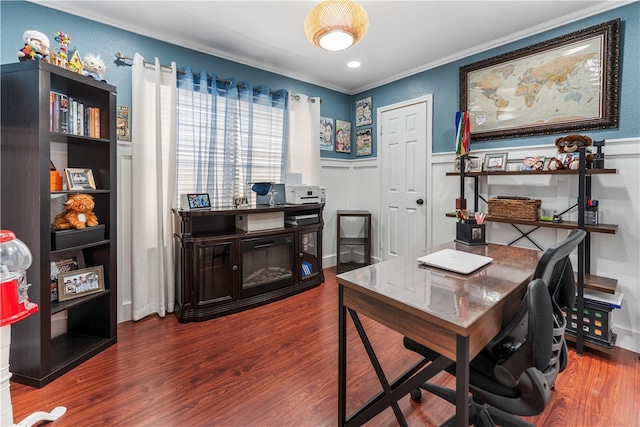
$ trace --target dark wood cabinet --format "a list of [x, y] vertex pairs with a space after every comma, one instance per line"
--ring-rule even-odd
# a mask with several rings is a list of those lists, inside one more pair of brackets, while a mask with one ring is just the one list
[[[37, 387], [45, 385], [116, 342], [117, 267], [116, 262], [116, 151], [115, 130], [116, 87], [41, 61], [27, 61], [20, 63], [1, 65], [2, 110], [1, 173], [1, 228], [11, 230], [32, 250], [33, 262], [27, 273], [30, 300], [39, 306], [38, 312], [13, 325], [10, 362], [13, 381]], [[95, 202], [94, 212], [103, 228], [95, 237], [77, 240], [77, 244], [54, 245], [50, 221], [56, 212], [51, 202], [79, 192], [92, 195]], [[85, 267], [103, 266], [104, 291], [64, 301], [52, 301], [51, 261], [73, 257], [82, 258]], [[63, 94], [80, 104], [97, 109], [100, 116], [94, 115], [93, 136], [53, 130], [50, 109], [51, 92]], [[80, 191], [50, 190], [50, 164], [52, 160], [60, 172], [65, 168], [91, 169], [95, 179], [96, 189], [84, 189]], [[67, 321], [62, 333], [52, 338], [52, 315]], [[71, 242], [81, 231], [71, 230]]]
[[[176, 316], [180, 322], [202, 321], [222, 316], [278, 300], [319, 285], [324, 279], [322, 268], [322, 231], [323, 227], [322, 204], [305, 204], [307, 205], [261, 206], [250, 209], [225, 209], [202, 211], [194, 211], [174, 209], [174, 241], [176, 264]], [[305, 216], [305, 225], [293, 225], [285, 222], [283, 228], [249, 232], [236, 228], [236, 215], [270, 214], [281, 211], [284, 219]]]

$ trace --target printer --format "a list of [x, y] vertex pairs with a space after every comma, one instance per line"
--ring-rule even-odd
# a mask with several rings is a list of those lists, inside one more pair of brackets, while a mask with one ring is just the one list
[[286, 185], [286, 204], [313, 204], [320, 203], [321, 198], [319, 186], [299, 185]]

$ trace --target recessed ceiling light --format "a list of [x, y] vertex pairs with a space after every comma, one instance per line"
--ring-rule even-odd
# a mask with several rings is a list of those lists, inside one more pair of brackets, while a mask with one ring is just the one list
[[352, 61], [348, 62], [347, 66], [351, 68], [357, 68], [361, 66], [361, 65], [360, 61]]

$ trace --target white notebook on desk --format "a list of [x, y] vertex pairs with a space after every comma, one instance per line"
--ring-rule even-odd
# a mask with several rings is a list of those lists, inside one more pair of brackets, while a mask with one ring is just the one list
[[422, 264], [451, 271], [464, 274], [468, 274], [484, 266], [493, 261], [493, 258], [452, 249], [444, 249], [419, 258], [418, 261]]

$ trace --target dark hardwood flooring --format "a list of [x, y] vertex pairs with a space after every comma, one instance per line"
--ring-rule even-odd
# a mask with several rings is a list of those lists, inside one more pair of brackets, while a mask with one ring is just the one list
[[[251, 310], [204, 322], [179, 324], [173, 314], [163, 318], [152, 316], [137, 322], [121, 323], [118, 328], [118, 343], [40, 390], [11, 382], [11, 395], [15, 423], [35, 411], [49, 411], [58, 406], [67, 406], [67, 413], [51, 426], [335, 426], [337, 422], [337, 288], [334, 269], [328, 268], [324, 285], [298, 295]], [[581, 357], [570, 351], [569, 367], [559, 377], [550, 405], [543, 414], [527, 419], [539, 426], [600, 426], [631, 427], [640, 426], [640, 365], [638, 354], [617, 348], [611, 356], [587, 348]], [[348, 383], [349, 413], [381, 388], [352, 325], [349, 320]], [[387, 376], [395, 377], [418, 357], [404, 349], [400, 335], [366, 318], [364, 323]], [[423, 403], [415, 404], [408, 396], [399, 403], [410, 426], [435, 426], [455, 412], [453, 406], [433, 396], [423, 396]], [[397, 426], [392, 410], [388, 409], [370, 422], [369, 426]], [[452, 378], [443, 372], [436, 377], [442, 384], [453, 385]]]

